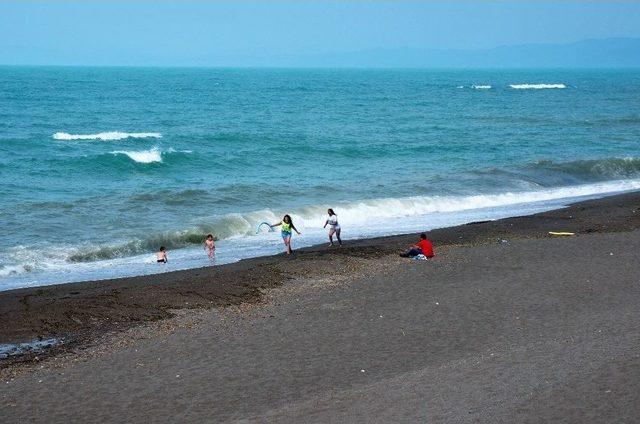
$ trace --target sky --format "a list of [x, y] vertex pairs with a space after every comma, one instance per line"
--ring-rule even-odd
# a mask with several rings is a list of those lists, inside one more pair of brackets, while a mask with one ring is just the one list
[[640, 2], [509, 2], [505, 1], [475, 2], [385, 2], [381, 1], [215, 2], [160, 1], [132, 2], [96, 1], [38, 2], [34, 1], [10, 2], [0, 0], [0, 64], [145, 65], [232, 65], [252, 57], [260, 58], [262, 64], [277, 63], [277, 57], [317, 55], [385, 49], [483, 49], [528, 43], [569, 43], [585, 39], [617, 37], [640, 37]]

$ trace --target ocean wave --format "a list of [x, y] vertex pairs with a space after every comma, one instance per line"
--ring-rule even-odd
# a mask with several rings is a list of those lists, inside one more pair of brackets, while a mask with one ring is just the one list
[[490, 85], [472, 85], [472, 88], [479, 90], [485, 90], [490, 89], [493, 87]]
[[147, 163], [162, 162], [162, 152], [158, 147], [154, 147], [148, 150], [136, 151], [114, 151], [110, 154], [117, 155], [124, 155], [128, 157], [135, 162], [142, 163]]
[[265, 220], [276, 222], [280, 216], [269, 210], [259, 210], [242, 214], [237, 213], [208, 218], [202, 218], [200, 223], [194, 225], [190, 228], [182, 230], [167, 231], [151, 234], [146, 237], [132, 240], [124, 243], [98, 246], [83, 246], [71, 252], [67, 258], [68, 262], [88, 262], [111, 259], [128, 256], [132, 256], [156, 251], [161, 246], [173, 249], [204, 243], [205, 235], [210, 233], [215, 235], [216, 239], [227, 239], [242, 236], [254, 235], [256, 225]]
[[561, 83], [547, 84], [541, 83], [539, 84], [510, 84], [510, 87], [514, 89], [562, 89], [566, 88], [566, 85]]
[[147, 150], [131, 151], [127, 150], [115, 151], [109, 152], [113, 155], [123, 155], [135, 162], [143, 164], [156, 163], [163, 163], [163, 156], [173, 153], [180, 153], [189, 154], [193, 152], [189, 150], [181, 151], [177, 151], [171, 147], [163, 151], [157, 145], [152, 148]]
[[503, 187], [504, 190], [515, 189], [529, 190], [534, 189], [543, 189], [576, 185], [589, 184], [619, 180], [640, 179], [640, 158], [630, 157], [616, 157], [588, 160], [580, 160], [565, 162], [560, 162], [544, 159], [514, 167], [500, 168], [488, 168], [471, 171], [466, 177], [476, 189], [484, 186], [486, 190], [495, 187]]
[[602, 118], [590, 119], [574, 121], [581, 124], [593, 125], [597, 126], [610, 125], [635, 125], [640, 124], [640, 115], [629, 115], [627, 116], [610, 117]]
[[129, 200], [133, 204], [144, 204], [148, 202], [161, 202], [170, 205], [198, 204], [202, 203], [204, 198], [210, 200], [211, 196], [208, 191], [200, 189], [195, 189], [175, 190], [164, 189], [156, 191], [134, 194]]
[[53, 138], [57, 140], [95, 140], [110, 141], [121, 140], [129, 138], [135, 138], [139, 139], [148, 138], [160, 138], [162, 137], [161, 133], [154, 132], [132, 133], [114, 131], [109, 132], [104, 132], [93, 134], [71, 134], [62, 132], [58, 132], [52, 135]]
[[[390, 221], [404, 218], [424, 216], [426, 226], [430, 214], [435, 214], [501, 207], [587, 196], [591, 196], [640, 189], [640, 179], [636, 179], [570, 186], [550, 189], [508, 192], [492, 194], [449, 196], [419, 196], [396, 198], [383, 198], [344, 203], [306, 206], [288, 211], [299, 228], [320, 227], [328, 207], [333, 207], [339, 215], [341, 224], [347, 227], [365, 229], [372, 226], [388, 225]], [[67, 259], [71, 262], [88, 262], [155, 252], [161, 245], [174, 249], [203, 243], [206, 234], [211, 233], [219, 239], [254, 236], [256, 227], [261, 221], [276, 222], [283, 216], [284, 211], [264, 209], [246, 213], [239, 213], [201, 219], [201, 223], [184, 230], [162, 232], [121, 244], [101, 246], [85, 246], [74, 251]]]
[[[504, 193], [454, 196], [419, 196], [400, 198], [387, 198], [370, 200], [354, 203], [349, 203], [335, 206], [335, 210], [339, 213], [341, 221], [346, 224], [361, 225], [369, 221], [382, 220], [438, 213], [454, 212], [477, 209], [555, 200], [582, 196], [597, 195], [636, 189], [640, 188], [640, 179], [636, 180], [623, 180], [539, 190], [506, 192]], [[304, 224], [308, 220], [317, 221], [319, 216], [323, 216], [326, 210], [326, 205], [303, 209], [299, 215]]]
[[12, 276], [25, 273], [30, 272], [32, 268], [28, 265], [8, 265], [6, 266], [0, 267], [0, 277], [5, 277]]
[[122, 257], [133, 256], [156, 251], [160, 246], [164, 246], [170, 249], [180, 248], [186, 246], [199, 244], [204, 242], [205, 235], [212, 231], [205, 227], [200, 229], [166, 232], [151, 235], [143, 239], [138, 239], [123, 243], [117, 244], [98, 246], [83, 246], [70, 253], [67, 259], [68, 262], [89, 262], [112, 259]]
[[630, 157], [622, 157], [620, 158], [609, 158], [589, 160], [581, 160], [566, 162], [556, 162], [549, 160], [540, 160], [528, 166], [528, 168], [543, 171], [545, 175], [551, 172], [566, 174], [572, 177], [586, 182], [595, 179], [601, 180], [612, 179], [619, 179], [640, 177], [640, 158]]

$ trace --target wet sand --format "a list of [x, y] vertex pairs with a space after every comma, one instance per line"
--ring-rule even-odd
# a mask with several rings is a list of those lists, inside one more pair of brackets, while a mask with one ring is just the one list
[[[0, 293], [0, 341], [24, 341], [39, 337], [66, 337], [70, 344], [37, 360], [28, 354], [21, 363], [5, 360], [0, 371], [0, 415], [9, 422], [217, 422], [222, 421], [345, 422], [636, 422], [640, 414], [640, 332], [637, 324], [640, 318], [640, 194], [634, 193], [581, 203], [558, 211], [431, 231], [438, 255], [434, 261], [410, 261], [394, 254], [416, 239], [416, 234], [350, 242], [344, 249], [311, 248], [298, 251], [294, 258], [274, 257], [255, 259], [213, 268], [99, 282], [88, 282]], [[576, 231], [576, 237], [551, 238], [547, 231]]]

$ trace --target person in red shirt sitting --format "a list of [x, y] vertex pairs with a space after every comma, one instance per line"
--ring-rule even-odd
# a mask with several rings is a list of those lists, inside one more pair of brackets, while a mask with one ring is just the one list
[[399, 255], [405, 257], [414, 257], [423, 254], [425, 257], [430, 258], [434, 257], [433, 246], [431, 241], [427, 239], [426, 234], [422, 233], [420, 236], [420, 241], [417, 243], [410, 249], [406, 252]]

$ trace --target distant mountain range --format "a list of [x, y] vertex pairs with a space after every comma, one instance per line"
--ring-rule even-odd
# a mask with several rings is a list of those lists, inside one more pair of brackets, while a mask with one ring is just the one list
[[103, 54], [97, 48], [83, 55], [81, 60], [69, 52], [37, 49], [21, 46], [0, 44], [0, 64], [17, 65], [85, 65], [168, 66], [312, 67], [405, 68], [518, 68], [522, 67], [549, 68], [567, 67], [574, 68], [619, 68], [640, 67], [640, 38], [610, 38], [585, 40], [567, 44], [528, 44], [498, 47], [484, 50], [444, 49], [419, 50], [415, 49], [380, 49], [365, 51], [299, 55], [252, 55], [220, 56], [204, 51], [185, 48], [178, 53], [122, 51], [117, 63], [105, 63]]

